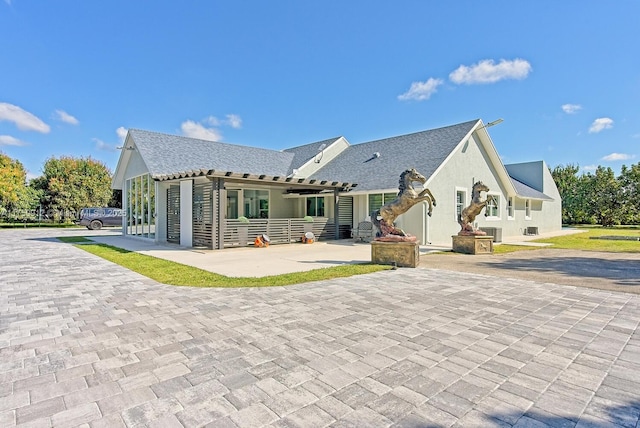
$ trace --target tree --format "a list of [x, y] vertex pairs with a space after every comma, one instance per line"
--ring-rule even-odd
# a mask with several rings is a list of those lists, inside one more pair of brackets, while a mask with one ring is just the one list
[[47, 212], [53, 215], [54, 220], [60, 219], [69, 220], [75, 218], [77, 212], [82, 208], [94, 206], [106, 206], [112, 196], [111, 183], [111, 172], [103, 163], [89, 158], [62, 157], [58, 159], [54, 157], [47, 160], [44, 165], [43, 176], [35, 180], [33, 184], [35, 188], [41, 190], [43, 194], [42, 201]]
[[550, 171], [555, 182], [562, 199], [562, 223], [567, 224], [589, 223], [585, 199], [585, 190], [586, 188], [583, 176], [577, 176], [580, 166], [569, 164], [565, 166], [559, 165]]
[[0, 211], [9, 218], [15, 218], [19, 211], [30, 208], [32, 204], [34, 195], [28, 189], [26, 183], [26, 171], [21, 163], [0, 152]]
[[610, 167], [606, 167], [598, 166], [594, 174], [586, 174], [587, 180], [587, 190], [588, 212], [597, 222], [603, 226], [608, 227], [621, 223], [624, 211], [624, 201], [620, 183], [616, 178], [613, 171]]
[[621, 189], [622, 198], [625, 203], [623, 216], [624, 216], [623, 222], [626, 224], [636, 224], [640, 223], [640, 161], [638, 164], [630, 166], [628, 169], [626, 165], [622, 166], [619, 178]]

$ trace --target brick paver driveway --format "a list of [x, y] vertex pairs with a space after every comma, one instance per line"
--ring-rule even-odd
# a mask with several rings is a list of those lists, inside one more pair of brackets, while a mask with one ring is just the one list
[[31, 426], [300, 426], [307, 427], [376, 426], [505, 426], [528, 427], [561, 426], [640, 426], [640, 299], [638, 295], [427, 269], [403, 269], [352, 278], [274, 288], [248, 289], [200, 289], [162, 285], [48, 237], [79, 232], [43, 231], [0, 231], [0, 426], [26, 425]]

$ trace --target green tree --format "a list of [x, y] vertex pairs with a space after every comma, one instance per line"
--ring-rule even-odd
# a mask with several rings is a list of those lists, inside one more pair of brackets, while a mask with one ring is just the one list
[[567, 224], [589, 223], [589, 220], [585, 202], [585, 194], [586, 188], [583, 176], [578, 176], [579, 169], [578, 165], [569, 164], [565, 166], [559, 165], [550, 171], [555, 182], [562, 199], [562, 223]]
[[21, 163], [0, 152], [0, 211], [6, 216], [10, 218], [16, 215], [16, 211], [23, 209], [29, 206], [32, 201], [30, 199], [32, 195], [29, 191], [26, 184], [26, 171]]
[[623, 223], [628, 224], [636, 224], [640, 223], [640, 161], [638, 164], [632, 165], [629, 168], [625, 165], [622, 166], [619, 178], [621, 188], [621, 192], [624, 203]]
[[104, 163], [88, 158], [62, 157], [58, 159], [54, 157], [47, 160], [44, 165], [43, 176], [35, 180], [33, 186], [43, 192], [42, 202], [47, 212], [53, 215], [54, 219], [72, 220], [81, 208], [93, 206], [106, 206], [112, 197], [111, 180], [111, 173]]
[[624, 212], [624, 203], [622, 189], [620, 182], [616, 178], [613, 171], [610, 167], [606, 167], [598, 166], [594, 174], [586, 174], [586, 183], [587, 187], [586, 198], [589, 205], [588, 210], [589, 214], [595, 219], [597, 223], [603, 226], [608, 227], [621, 223]]

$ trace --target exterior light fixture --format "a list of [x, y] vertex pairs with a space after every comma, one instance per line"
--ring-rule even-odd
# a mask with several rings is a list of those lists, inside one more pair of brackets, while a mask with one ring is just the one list
[[499, 118], [495, 120], [484, 125], [484, 128], [486, 128], [497, 125], [503, 122], [504, 120], [501, 118]]

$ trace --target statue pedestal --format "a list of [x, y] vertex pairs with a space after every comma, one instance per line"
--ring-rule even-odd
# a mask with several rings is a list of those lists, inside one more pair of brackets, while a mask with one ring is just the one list
[[493, 253], [493, 236], [485, 235], [453, 235], [452, 238], [454, 252], [476, 255], [477, 254], [489, 254]]
[[375, 241], [375, 240], [371, 242], [371, 257], [372, 263], [381, 264], [392, 264], [395, 262], [396, 266], [401, 267], [409, 267], [416, 268], [419, 264], [419, 242], [391, 242]]

